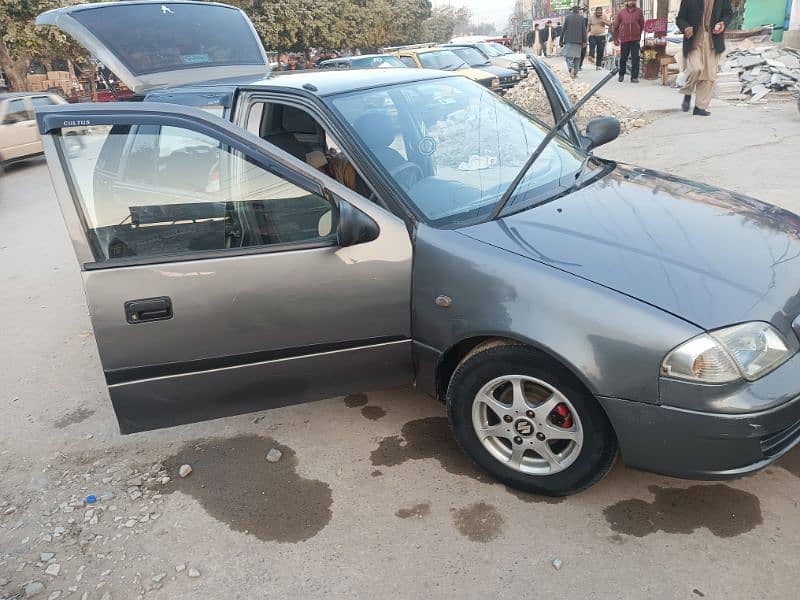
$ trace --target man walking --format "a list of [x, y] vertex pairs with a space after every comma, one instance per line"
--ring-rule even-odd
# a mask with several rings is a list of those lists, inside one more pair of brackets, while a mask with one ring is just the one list
[[583, 17], [579, 16], [579, 7], [575, 6], [571, 9], [571, 13], [565, 18], [560, 39], [560, 45], [564, 50], [564, 54], [569, 72], [572, 79], [578, 78], [577, 77], [580, 66], [581, 53], [586, 45], [587, 28]]
[[588, 34], [589, 51], [588, 52], [590, 59], [596, 64], [596, 70], [600, 69], [603, 63], [605, 47], [607, 36], [607, 29], [611, 23], [605, 18], [602, 7], [596, 7], [594, 13], [590, 16], [588, 26], [589, 29]]
[[631, 83], [639, 83], [640, 55], [640, 41], [644, 25], [644, 17], [642, 11], [636, 5], [636, 0], [627, 0], [625, 8], [618, 12], [614, 21], [613, 30], [614, 45], [621, 45], [619, 81], [624, 81], [628, 58], [631, 57]]
[[683, 33], [684, 70], [687, 76], [686, 84], [681, 91], [684, 96], [681, 109], [687, 113], [690, 107], [692, 94], [696, 94], [693, 115], [710, 116], [708, 110], [717, 76], [718, 67], [721, 55], [725, 50], [724, 33], [728, 23], [732, 17], [731, 0], [682, 0], [676, 20], [677, 25]]
[[[588, 31], [588, 18], [586, 14], [586, 9], [583, 7], [579, 7], [579, 16], [583, 19], [584, 23], [584, 29]], [[582, 49], [580, 61], [579, 70], [583, 70], [582, 69], [585, 59], [587, 52], [586, 45]]]

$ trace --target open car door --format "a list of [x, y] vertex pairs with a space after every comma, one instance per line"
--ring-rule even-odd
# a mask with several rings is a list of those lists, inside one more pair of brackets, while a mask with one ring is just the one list
[[137, 95], [143, 95], [154, 88], [182, 85], [232, 77], [263, 77], [269, 73], [269, 63], [264, 48], [248, 17], [238, 8], [216, 3], [175, 1], [163, 2], [141, 1], [124, 1], [68, 6], [43, 13], [36, 18], [36, 25], [54, 25], [71, 36], [114, 73]]
[[403, 221], [259, 138], [215, 116], [187, 107], [153, 102], [48, 106], [36, 114], [54, 186], [81, 268], [85, 292], [110, 396], [123, 434], [373, 389], [407, 385], [412, 381], [410, 319], [411, 243]]

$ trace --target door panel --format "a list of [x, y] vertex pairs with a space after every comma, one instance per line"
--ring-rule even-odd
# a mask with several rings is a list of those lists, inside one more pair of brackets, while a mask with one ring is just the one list
[[[195, 109], [149, 103], [139, 106], [45, 108], [39, 115], [49, 167], [82, 268], [84, 285], [101, 360], [122, 432], [127, 433], [411, 382], [410, 313], [411, 246], [407, 230], [400, 220], [339, 184], [229, 123]], [[347, 202], [376, 221], [381, 232], [374, 241], [345, 247], [338, 245], [335, 229], [338, 203]], [[61, 149], [62, 133], [79, 123], [87, 132], [82, 150], [72, 157]], [[198, 161], [198, 142], [217, 158]], [[138, 131], [156, 137], [141, 144]], [[180, 139], [166, 134], [179, 129]], [[106, 140], [91, 139], [104, 131]]]

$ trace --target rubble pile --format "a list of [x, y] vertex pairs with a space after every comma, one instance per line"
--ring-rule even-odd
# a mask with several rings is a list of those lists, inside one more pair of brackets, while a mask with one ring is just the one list
[[[616, 117], [620, 121], [622, 133], [647, 125], [646, 115], [641, 112], [629, 109], [599, 95], [595, 95], [587, 101], [578, 112], [576, 119], [581, 130], [585, 129], [587, 123], [595, 117], [610, 116]], [[508, 92], [506, 98], [524, 110], [550, 125], [554, 124], [548, 101], [541, 83], [535, 74], [531, 74]], [[554, 69], [573, 104], [585, 95], [591, 87], [577, 80], [572, 80], [564, 71]]]
[[757, 46], [750, 44], [743, 44], [731, 51], [723, 64], [718, 82], [718, 95], [723, 98], [748, 100], [752, 103], [756, 103], [772, 92], [792, 92], [800, 80], [800, 50], [769, 45]]

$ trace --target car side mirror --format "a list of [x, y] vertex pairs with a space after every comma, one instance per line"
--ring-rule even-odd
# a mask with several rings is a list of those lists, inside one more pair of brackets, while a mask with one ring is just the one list
[[370, 217], [347, 202], [339, 200], [338, 205], [338, 221], [337, 232], [339, 245], [343, 247], [350, 246], [375, 240], [378, 236], [380, 231], [378, 225]]
[[584, 137], [587, 141], [587, 152], [602, 145], [606, 144], [616, 139], [620, 134], [621, 127], [619, 121], [613, 117], [598, 117], [589, 121], [587, 125]]

